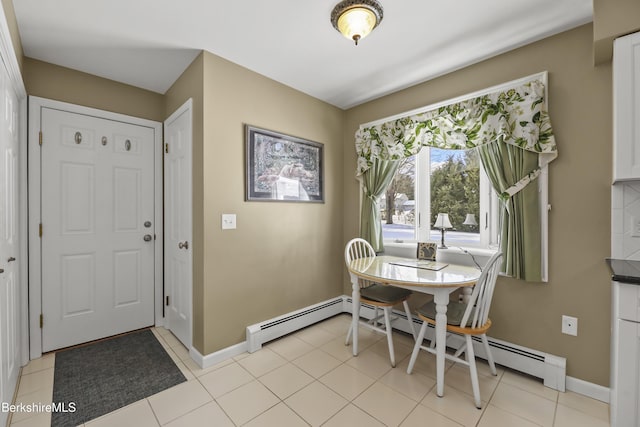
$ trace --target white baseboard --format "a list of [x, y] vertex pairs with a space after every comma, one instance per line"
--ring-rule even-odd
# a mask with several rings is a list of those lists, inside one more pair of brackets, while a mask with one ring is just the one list
[[198, 350], [192, 347], [189, 352], [190, 357], [194, 360], [199, 367], [203, 369], [213, 366], [226, 360], [244, 353], [248, 351], [247, 341], [222, 349], [216, 352], [205, 355], [200, 354]]
[[566, 376], [566, 387], [567, 391], [571, 391], [603, 402], [610, 403], [610, 389], [611, 388], [588, 382], [574, 377]]

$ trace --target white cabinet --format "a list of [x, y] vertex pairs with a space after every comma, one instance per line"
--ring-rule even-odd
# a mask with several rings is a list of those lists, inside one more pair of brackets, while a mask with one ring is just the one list
[[613, 282], [613, 314], [611, 392], [611, 399], [610, 406], [612, 427], [636, 427], [640, 426], [640, 335], [640, 285], [632, 285]]
[[640, 179], [640, 32], [629, 35], [614, 40], [613, 73], [613, 128], [614, 132], [613, 175], [613, 182]]

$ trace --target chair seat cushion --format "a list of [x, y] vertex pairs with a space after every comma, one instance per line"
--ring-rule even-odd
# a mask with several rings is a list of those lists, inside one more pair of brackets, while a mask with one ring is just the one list
[[[447, 324], [454, 326], [469, 326], [473, 318], [473, 313], [475, 309], [472, 310], [466, 325], [461, 325], [462, 318], [467, 307], [467, 303], [457, 302], [450, 302], [447, 307]], [[434, 302], [430, 301], [417, 309], [416, 312], [425, 317], [431, 319], [435, 319], [436, 313], [436, 306]]]
[[373, 284], [360, 290], [361, 297], [369, 300], [384, 303], [391, 303], [395, 304], [404, 300], [413, 293], [406, 289], [398, 288], [396, 287], [378, 284]]

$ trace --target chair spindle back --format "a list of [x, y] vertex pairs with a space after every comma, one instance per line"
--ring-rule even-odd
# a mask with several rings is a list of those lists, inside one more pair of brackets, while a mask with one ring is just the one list
[[[375, 251], [368, 241], [364, 239], [360, 238], [355, 238], [348, 242], [345, 248], [345, 261], [348, 267], [352, 260], [369, 257], [375, 257], [376, 255]], [[359, 280], [359, 284], [361, 288], [367, 287], [373, 284], [374, 282], [360, 278]]]
[[495, 287], [496, 280], [502, 263], [503, 253], [497, 252], [487, 262], [474, 288], [461, 322], [462, 327], [467, 325], [470, 317], [473, 315], [470, 325], [471, 328], [481, 327], [487, 322], [491, 303]]

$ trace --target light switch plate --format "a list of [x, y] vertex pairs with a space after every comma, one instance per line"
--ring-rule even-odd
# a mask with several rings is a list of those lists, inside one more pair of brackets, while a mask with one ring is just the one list
[[236, 214], [222, 214], [221, 226], [223, 230], [226, 229], [236, 229]]

